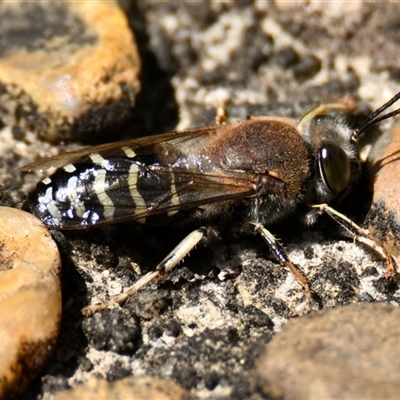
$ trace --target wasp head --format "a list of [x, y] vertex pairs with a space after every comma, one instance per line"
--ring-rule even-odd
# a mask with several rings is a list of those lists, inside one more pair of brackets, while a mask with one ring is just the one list
[[314, 204], [326, 203], [331, 204], [345, 197], [359, 178], [361, 170], [361, 165], [357, 146], [360, 135], [372, 126], [382, 121], [400, 113], [400, 109], [383, 115], [381, 114], [400, 98], [400, 92], [374, 112], [356, 129], [352, 129], [341, 119], [323, 115], [328, 110], [339, 110], [348, 109], [348, 105], [344, 103], [322, 105], [312, 110], [301, 119], [298, 125], [299, 132], [312, 150], [314, 162], [314, 182], [310, 186], [305, 199], [307, 203]]
[[353, 130], [348, 127], [342, 120], [329, 117], [315, 117], [302, 128], [302, 137], [311, 147], [314, 157], [314, 182], [309, 188], [309, 193], [307, 193], [306, 200], [314, 204], [325, 203], [331, 203], [345, 196], [359, 177], [360, 173], [360, 164], [357, 149], [357, 141]]

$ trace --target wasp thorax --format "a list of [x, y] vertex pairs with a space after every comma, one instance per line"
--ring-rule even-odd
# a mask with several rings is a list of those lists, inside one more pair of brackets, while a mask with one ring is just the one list
[[[207, 149], [213, 164], [218, 166], [222, 173], [230, 175], [235, 174], [238, 180], [243, 179], [253, 183], [254, 188], [246, 198], [256, 199], [254, 203], [250, 199], [250, 215], [253, 220], [270, 222], [280, 219], [292, 211], [302, 201], [312, 176], [312, 156], [308, 144], [303, 140], [298, 131], [295, 123], [288, 119], [257, 117], [239, 123], [221, 127], [221, 131], [215, 136]], [[252, 204], [256, 204], [253, 208]]]
[[292, 185], [299, 186], [310, 176], [309, 153], [307, 147], [299, 135], [295, 125], [290, 120], [265, 118], [261, 117], [240, 122], [240, 125], [233, 124], [232, 129], [217, 137], [210, 147], [214, 160], [218, 159], [219, 164], [224, 171], [241, 171], [258, 175], [272, 175], [290, 186]]
[[222, 169], [227, 172], [234, 171], [241, 171], [247, 176], [251, 174], [254, 180], [259, 182], [259, 176], [268, 177], [262, 180], [264, 186], [263, 190], [269, 190], [268, 182], [280, 183], [279, 189], [284, 198], [295, 196], [301, 191], [305, 181], [311, 176], [310, 155], [306, 144], [299, 134], [294, 123], [286, 119], [260, 117], [243, 121], [239, 124], [234, 124], [222, 135], [217, 136], [209, 149], [211, 155], [215, 163], [219, 164]]

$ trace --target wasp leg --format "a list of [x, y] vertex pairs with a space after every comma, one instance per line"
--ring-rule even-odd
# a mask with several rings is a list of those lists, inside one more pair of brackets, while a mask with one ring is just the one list
[[296, 307], [296, 311], [300, 313], [307, 307], [311, 304], [312, 300], [313, 293], [308, 280], [292, 262], [291, 262], [282, 246], [279, 242], [262, 224], [256, 223], [250, 223], [255, 226], [255, 231], [261, 235], [277, 258], [279, 260], [280, 264], [288, 268], [293, 275], [303, 288], [305, 293], [306, 298], [305, 302]]
[[340, 213], [328, 205], [326, 204], [321, 204], [317, 205], [313, 205], [310, 207], [320, 210], [321, 214], [323, 212], [330, 216], [334, 220], [348, 232], [352, 235], [354, 239], [364, 243], [382, 255], [386, 261], [386, 272], [385, 276], [387, 280], [393, 280], [396, 273], [396, 263], [393, 257], [381, 242], [374, 238], [369, 235], [368, 231], [363, 229], [356, 224], [344, 215]]
[[216, 112], [215, 121], [217, 125], [222, 125], [227, 123], [229, 119], [227, 110], [226, 109], [225, 105], [218, 105], [216, 108]]
[[202, 227], [188, 234], [157, 266], [157, 270], [161, 276], [165, 275], [168, 272], [180, 262], [200, 241], [210, 235], [213, 230], [208, 227]]
[[210, 235], [210, 233], [215, 231], [208, 227], [202, 227], [188, 234], [156, 267], [156, 271], [149, 272], [146, 274], [133, 285], [121, 294], [101, 304], [89, 306], [82, 309], [82, 315], [89, 315], [113, 306], [124, 301], [125, 301], [143, 287], [156, 278], [159, 278], [163, 276], [180, 262], [184, 259], [184, 258], [201, 240]]

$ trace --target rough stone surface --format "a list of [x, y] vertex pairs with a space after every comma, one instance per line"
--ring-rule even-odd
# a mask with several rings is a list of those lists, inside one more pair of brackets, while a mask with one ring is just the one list
[[61, 262], [57, 247], [46, 228], [32, 215], [12, 208], [0, 207], [0, 335], [1, 339], [0, 350], [0, 399], [10, 399], [21, 394], [30, 382], [38, 373], [49, 359], [56, 341], [61, 319], [61, 292], [59, 276]]
[[400, 309], [387, 304], [364, 304], [362, 305], [352, 305], [334, 310], [322, 310], [290, 322], [272, 340], [266, 347], [265, 353], [258, 362], [258, 373], [261, 385], [269, 398], [278, 399], [370, 399], [397, 399], [400, 388], [400, 361], [397, 356], [400, 351], [400, 344], [398, 340]]
[[79, 386], [71, 390], [58, 393], [53, 400], [107, 400], [111, 399], [116, 400], [192, 400], [196, 399], [177, 385], [167, 381], [159, 379], [143, 378], [131, 378], [133, 377], [114, 382], [108, 382], [104, 380], [96, 379], [89, 380], [84, 386]]
[[67, 1], [44, 4], [37, 2], [2, 2], [0, 6], [0, 98], [2, 105], [0, 112], [0, 118], [12, 127], [13, 135], [23, 138], [27, 131], [32, 131], [48, 141], [57, 141], [69, 139], [73, 137], [81, 140], [104, 133], [106, 129], [114, 128], [128, 120], [140, 87], [138, 79], [140, 64], [132, 33], [129, 29], [126, 17], [115, 1], [97, 1], [83, 2]]
[[95, 349], [102, 350], [107, 350], [123, 354], [132, 354], [137, 348], [140, 335], [140, 325], [135, 314], [126, 309], [111, 309], [101, 313], [97, 313], [86, 319], [83, 324], [83, 330], [89, 342]]
[[[94, 376], [114, 381], [129, 376], [153, 376], [174, 382], [202, 399], [257, 400], [267, 397], [259, 389], [253, 371], [262, 348], [290, 317], [294, 308], [305, 299], [302, 289], [289, 273], [275, 261], [260, 238], [241, 234], [237, 216], [233, 216], [219, 236], [193, 251], [178, 268], [122, 305], [123, 309], [86, 319], [79, 314], [82, 307], [104, 301], [118, 294], [157, 264], [196, 225], [189, 227], [153, 227], [127, 224], [90, 231], [55, 233], [62, 255], [63, 321], [55, 356], [25, 394], [24, 399], [48, 399], [56, 392], [82, 384]], [[112, 129], [111, 134], [133, 137], [214, 123], [215, 107], [225, 103], [231, 120], [244, 119], [248, 115], [278, 115], [297, 119], [314, 106], [351, 96], [360, 108], [345, 118], [348, 123], [355, 127], [374, 109], [380, 106], [399, 90], [398, 45], [398, 5], [394, 3], [336, 2], [328, 5], [318, 2], [143, 2], [121, 2], [135, 36], [142, 64], [142, 91], [132, 115], [133, 123], [123, 132]], [[373, 252], [342, 235], [338, 227], [327, 218], [321, 218], [316, 226], [306, 230], [293, 215], [281, 224], [270, 228], [281, 240], [291, 258], [307, 275], [315, 292], [312, 309], [329, 309], [362, 302], [400, 303], [398, 284], [384, 279], [385, 262]], [[28, 131], [25, 137], [14, 135], [7, 124], [0, 135], [0, 203], [19, 206], [39, 178], [33, 174], [20, 179], [17, 168], [33, 159], [60, 153], [64, 148], [37, 141]], [[361, 180], [352, 194], [338, 208], [361, 225], [371, 202], [368, 180]], [[374, 129], [377, 135], [386, 130], [393, 120]]]

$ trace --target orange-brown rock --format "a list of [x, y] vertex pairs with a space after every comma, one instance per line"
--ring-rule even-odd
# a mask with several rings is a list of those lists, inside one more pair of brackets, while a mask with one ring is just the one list
[[57, 247], [46, 228], [32, 215], [19, 210], [0, 206], [0, 336], [1, 340], [0, 349], [0, 399], [12, 399], [23, 391], [40, 370], [49, 357], [57, 337], [61, 316], [61, 294], [59, 277], [60, 265], [60, 259]]
[[138, 79], [140, 63], [134, 40], [124, 13], [116, 2], [95, 0], [88, 2], [78, 2], [72, 1], [43, 3], [8, 2], [0, 4], [0, 34], [2, 38], [0, 49], [0, 117], [8, 124], [12, 125], [14, 134], [21, 136], [28, 130], [32, 130], [47, 140], [52, 141], [73, 137], [86, 137], [122, 123], [128, 119], [140, 86]]
[[371, 207], [367, 217], [367, 223], [368, 229], [372, 234], [385, 243], [386, 247], [395, 255], [400, 255], [400, 247], [398, 238], [400, 233], [400, 183], [399, 179], [400, 173], [400, 125], [397, 128], [387, 131], [377, 142], [373, 148], [370, 157], [370, 172], [373, 183], [373, 198]]

